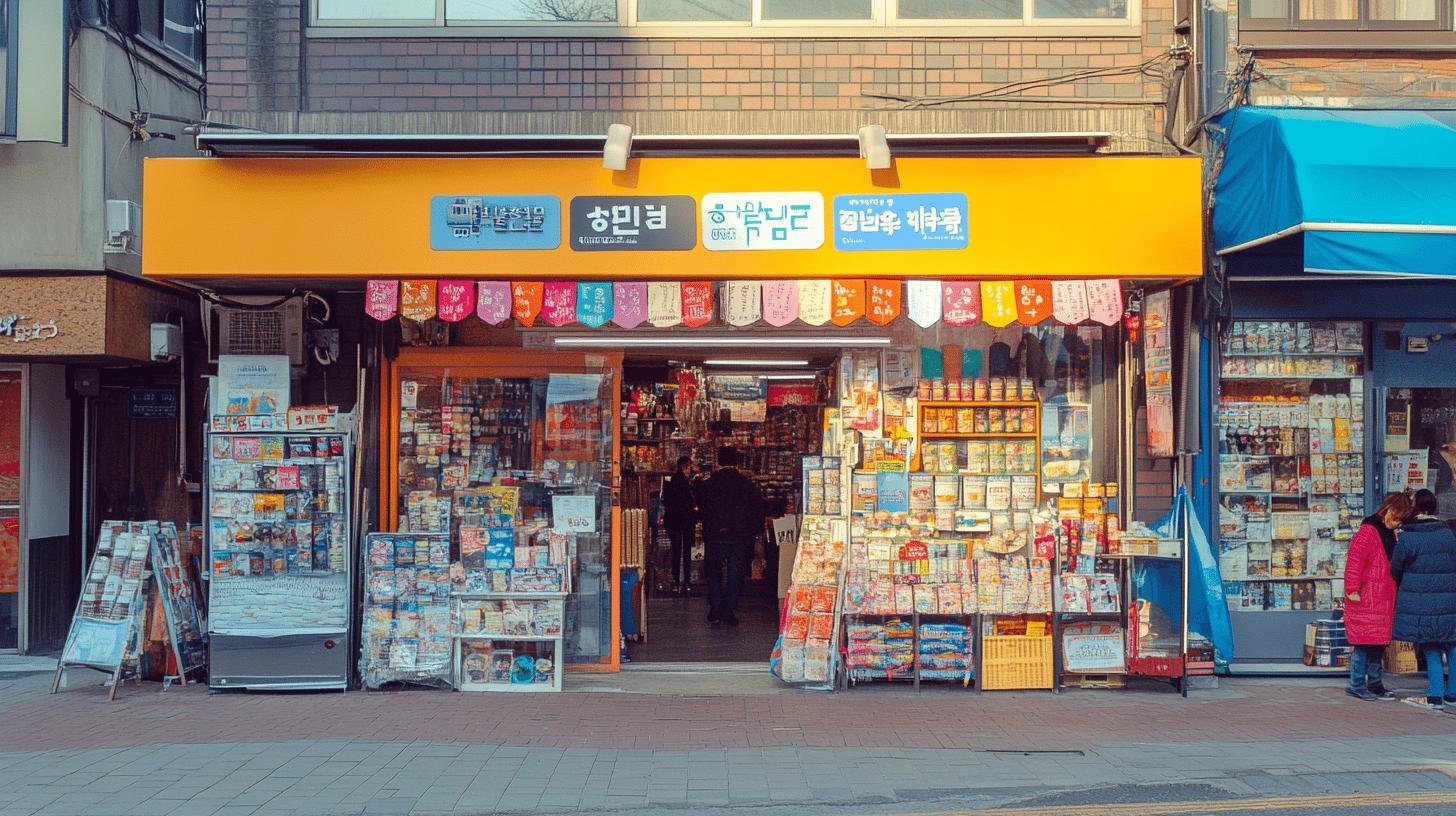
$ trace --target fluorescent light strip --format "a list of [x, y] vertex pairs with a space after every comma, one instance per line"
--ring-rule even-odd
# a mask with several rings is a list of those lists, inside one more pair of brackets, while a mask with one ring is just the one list
[[809, 365], [809, 361], [805, 360], [765, 359], [728, 359], [706, 359], [703, 364], [710, 366], [730, 366], [746, 367], [763, 366], [786, 367], [800, 367]]
[[816, 380], [817, 374], [766, 374], [764, 375], [756, 375], [759, 380]]
[[834, 348], [888, 347], [893, 343], [890, 337], [775, 336], [733, 337], [729, 336], [659, 335], [571, 335], [554, 337], [552, 342], [555, 347], [621, 348], [664, 347], [672, 346], [690, 348], [696, 347], [711, 348], [756, 347], [760, 346]]

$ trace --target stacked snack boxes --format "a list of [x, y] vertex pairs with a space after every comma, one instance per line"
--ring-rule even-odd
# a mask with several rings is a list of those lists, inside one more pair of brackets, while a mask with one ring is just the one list
[[821, 516], [804, 516], [788, 596], [788, 607], [780, 640], [776, 674], [788, 683], [827, 684], [833, 677], [839, 587], [848, 528], [843, 519]]
[[366, 540], [364, 577], [365, 597], [362, 637], [361, 674], [367, 687], [377, 688], [386, 683], [398, 681], [442, 685], [449, 681], [452, 625], [449, 605], [450, 577], [449, 541], [445, 535], [372, 534]]

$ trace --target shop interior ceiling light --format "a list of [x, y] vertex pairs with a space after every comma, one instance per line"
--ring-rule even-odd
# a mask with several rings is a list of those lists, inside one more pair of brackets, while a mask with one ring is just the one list
[[809, 365], [809, 361], [796, 359], [754, 359], [748, 358], [740, 359], [725, 358], [721, 359], [704, 359], [704, 364], [710, 366], [728, 366], [747, 367], [764, 366], [787, 367], [800, 367]]
[[879, 336], [789, 335], [736, 337], [732, 336], [702, 336], [691, 334], [623, 334], [617, 335], [561, 335], [552, 338], [552, 344], [558, 348], [630, 348], [673, 347], [686, 349], [705, 348], [760, 347], [766, 346], [807, 348], [873, 348], [887, 347], [892, 344], [891, 338]]

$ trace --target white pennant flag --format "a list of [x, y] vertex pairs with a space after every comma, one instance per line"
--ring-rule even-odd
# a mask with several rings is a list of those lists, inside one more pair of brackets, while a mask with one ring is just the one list
[[923, 328], [929, 328], [940, 320], [943, 302], [943, 291], [942, 282], [938, 280], [911, 280], [906, 282], [906, 312], [912, 321]]
[[1052, 293], [1053, 315], [1056, 320], [1067, 325], [1077, 325], [1089, 319], [1089, 307], [1086, 287], [1083, 280], [1057, 280], [1052, 282]]
[[665, 328], [679, 325], [682, 321], [681, 289], [679, 282], [649, 282], [647, 286], [648, 320], [654, 327]]
[[798, 296], [799, 318], [805, 325], [820, 326], [829, 321], [831, 314], [831, 282], [827, 280], [803, 280], [797, 282]]
[[754, 324], [762, 319], [762, 289], [759, 281], [730, 281], [725, 284], [724, 297], [724, 311], [725, 321], [729, 326], [742, 327]]

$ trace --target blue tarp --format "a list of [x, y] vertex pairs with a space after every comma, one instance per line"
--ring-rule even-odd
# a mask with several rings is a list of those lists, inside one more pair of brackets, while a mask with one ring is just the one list
[[[1186, 491], [1180, 486], [1170, 513], [1152, 527], [1167, 538], [1181, 538], [1183, 514], [1188, 517], [1189, 631], [1206, 637], [1214, 646], [1216, 668], [1225, 669], [1234, 652], [1232, 629], [1218, 562], [1209, 539], [1192, 507]], [[1182, 618], [1182, 583], [1181, 566], [1177, 561], [1139, 561], [1135, 575], [1138, 597], [1158, 607], [1176, 625]]]
[[1316, 272], [1394, 274], [1456, 277], [1456, 111], [1370, 111], [1243, 107], [1227, 112], [1216, 120], [1227, 146], [1214, 190], [1213, 243], [1220, 253], [1288, 234], [1303, 233], [1303, 269]]

